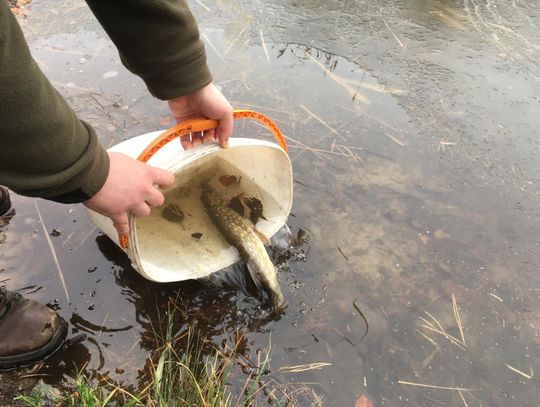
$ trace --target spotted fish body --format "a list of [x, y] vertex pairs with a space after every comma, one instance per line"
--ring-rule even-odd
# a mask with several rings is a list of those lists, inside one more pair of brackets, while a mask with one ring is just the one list
[[257, 286], [262, 285], [266, 291], [275, 309], [281, 309], [284, 305], [283, 296], [277, 281], [276, 270], [260, 238], [255, 231], [254, 225], [247, 219], [238, 214], [237, 212], [225, 205], [222, 200], [213, 193], [204, 187], [203, 192], [201, 196], [201, 200], [211, 220], [228, 242], [237, 249], [242, 259], [246, 264], [252, 278]]

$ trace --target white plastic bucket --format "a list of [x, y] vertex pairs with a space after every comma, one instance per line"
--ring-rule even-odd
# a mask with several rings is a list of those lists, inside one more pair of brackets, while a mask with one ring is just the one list
[[[233, 137], [229, 141], [229, 148], [225, 149], [215, 143], [198, 146], [187, 151], [182, 150], [179, 140], [173, 140], [161, 146], [148, 160], [148, 164], [172, 171], [175, 175], [175, 185], [164, 191], [165, 202], [162, 207], [153, 209], [149, 217], [136, 219], [130, 216], [130, 233], [127, 246], [118, 235], [110, 219], [88, 209], [88, 214], [93, 223], [126, 252], [136, 270], [147, 279], [159, 282], [169, 282], [201, 278], [239, 261], [238, 251], [230, 246], [209, 219], [200, 200], [201, 184], [208, 183], [228, 202], [232, 198], [255, 198], [262, 203], [264, 219], [260, 218], [256, 225], [257, 229], [270, 238], [284, 225], [291, 210], [293, 193], [291, 163], [285, 150], [275, 143], [254, 139]], [[164, 132], [156, 131], [138, 136], [111, 147], [109, 151], [121, 152], [137, 159]]]

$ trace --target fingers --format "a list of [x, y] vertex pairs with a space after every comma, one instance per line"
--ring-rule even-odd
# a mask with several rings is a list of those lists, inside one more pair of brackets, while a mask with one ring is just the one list
[[203, 144], [206, 144], [214, 141], [215, 133], [215, 129], [211, 129], [204, 131], [204, 133], [202, 139]]
[[163, 205], [165, 199], [162, 193], [156, 189], [155, 188], [155, 192], [149, 195], [145, 202], [150, 208], [158, 207], [162, 205]]
[[213, 142], [216, 138], [216, 129], [210, 129], [203, 132], [195, 132], [185, 135], [181, 137], [181, 143], [184, 150], [187, 150], [201, 144], [207, 144]]
[[233, 120], [232, 109], [229, 113], [229, 111], [223, 116], [219, 122], [219, 126], [216, 130], [216, 136], [219, 140], [221, 146], [227, 149], [228, 145], [228, 141], [233, 131]]
[[131, 209], [131, 213], [136, 217], [146, 217], [146, 216], [150, 215], [151, 209], [149, 205], [145, 202], [137, 205]]
[[233, 108], [224, 96], [214, 84], [210, 83], [202, 88], [189, 94], [168, 100], [169, 107], [177, 122], [181, 122], [188, 119], [202, 116], [218, 120], [219, 124], [217, 130], [208, 130], [203, 133], [194, 133], [181, 137], [182, 146], [186, 150], [200, 144], [210, 142], [213, 140], [219, 140], [221, 146], [226, 148], [233, 129]]
[[129, 213], [125, 212], [123, 213], [109, 216], [113, 222], [113, 225], [117, 231], [119, 235], [127, 235], [129, 232], [129, 221], [128, 214]]
[[[143, 198], [145, 202], [139, 202], [135, 209], [131, 209], [132, 213], [137, 217], [147, 216], [145, 206], [151, 208], [163, 205], [165, 199], [163, 193], [157, 188], [168, 188], [173, 186], [175, 178], [172, 172], [156, 167], [149, 166], [150, 172], [150, 179], [152, 183], [152, 187], [148, 191]], [[140, 205], [139, 211], [136, 210]]]
[[[129, 212], [121, 212], [123, 213], [112, 214], [108, 215], [113, 222], [113, 225], [119, 234], [129, 234]], [[146, 203], [140, 203], [131, 209], [130, 213], [137, 217], [145, 217], [149, 215], [151, 211], [150, 206]]]
[[193, 147], [193, 145], [191, 141], [191, 134], [189, 134], [181, 137], [181, 144], [184, 150], [187, 150]]
[[145, 217], [150, 215], [152, 207], [157, 207], [161, 206], [164, 202], [164, 197], [162, 193], [158, 190], [154, 188], [154, 192], [150, 194], [146, 201], [142, 202], [131, 208], [130, 212], [124, 212], [117, 214], [113, 214], [109, 215], [110, 219], [113, 221], [113, 225], [119, 234], [123, 235], [127, 235], [129, 232], [129, 213], [136, 217]]
[[[151, 175], [153, 178], [153, 184], [157, 184], [161, 188], [166, 188], [171, 187], [174, 183], [174, 175], [172, 172], [155, 167], [151, 167]], [[155, 190], [158, 192], [160, 191]]]
[[202, 144], [202, 132], [193, 132], [191, 135], [191, 140], [193, 147]]
[[94, 211], [110, 218], [119, 234], [124, 235], [129, 232], [129, 214], [138, 217], [149, 216], [152, 207], [163, 205], [164, 195], [158, 188], [168, 188], [174, 185], [174, 174], [169, 171], [142, 163], [122, 153], [108, 152], [110, 164], [107, 178], [101, 189], [88, 200], [84, 202], [85, 206]]

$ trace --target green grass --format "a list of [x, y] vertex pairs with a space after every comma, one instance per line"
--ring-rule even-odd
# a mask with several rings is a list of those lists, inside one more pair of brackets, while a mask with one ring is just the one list
[[[270, 348], [260, 354], [255, 365], [237, 355], [236, 349], [220, 349], [198, 337], [196, 327], [192, 327], [185, 333], [178, 335], [174, 333], [174, 309], [168, 308], [165, 332], [156, 336], [156, 352], [149, 364], [147, 385], [135, 392], [130, 391], [113, 383], [104, 382], [98, 383], [85, 375], [82, 369], [78, 371], [73, 388], [54, 401], [45, 400], [38, 387], [32, 395], [19, 396], [16, 400], [24, 406], [37, 407], [47, 406], [78, 407], [181, 407], [248, 407], [262, 405], [280, 406], [311, 405], [315, 406], [322, 405], [322, 401], [311, 388], [296, 385], [293, 391], [289, 390], [290, 385], [280, 385], [275, 378], [268, 378], [270, 358]], [[232, 394], [231, 382], [240, 383], [236, 388], [236, 393]], [[238, 377], [239, 366], [244, 368], [244, 378]], [[296, 400], [300, 395], [304, 401], [296, 405]]]

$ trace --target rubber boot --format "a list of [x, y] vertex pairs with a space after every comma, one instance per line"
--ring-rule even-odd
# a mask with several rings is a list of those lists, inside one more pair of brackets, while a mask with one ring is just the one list
[[67, 324], [56, 312], [37, 302], [23, 297], [19, 294], [9, 291], [2, 287], [0, 291], [0, 370], [9, 370], [19, 367], [30, 365], [40, 361], [51, 355], [60, 348], [64, 341], [67, 333]]
[[10, 210], [11, 206], [11, 202], [9, 193], [8, 189], [2, 186], [0, 186], [0, 217], [7, 213]]

